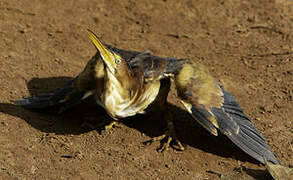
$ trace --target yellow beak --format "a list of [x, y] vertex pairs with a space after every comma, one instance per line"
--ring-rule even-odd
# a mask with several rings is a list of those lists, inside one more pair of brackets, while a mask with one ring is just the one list
[[98, 38], [92, 31], [88, 30], [89, 31], [88, 34], [92, 42], [97, 49], [99, 51], [102, 58], [102, 59], [106, 65], [110, 70], [110, 71], [114, 72], [115, 62], [115, 55], [104, 46]]

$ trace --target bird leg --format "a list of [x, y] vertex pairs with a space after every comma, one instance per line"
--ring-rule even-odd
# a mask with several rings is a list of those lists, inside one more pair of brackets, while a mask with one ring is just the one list
[[114, 127], [114, 126], [118, 126], [119, 122], [114, 120], [111, 120], [109, 124], [108, 120], [107, 122], [103, 121], [105, 122], [96, 123], [90, 122], [86, 120], [82, 125], [83, 127], [86, 126], [92, 129], [96, 129], [107, 132], [108, 131]]
[[[145, 142], [143, 143], [146, 144], [151, 144], [156, 141], [160, 141], [161, 143], [160, 147], [157, 150], [161, 152], [167, 150], [170, 146], [171, 143], [172, 148], [179, 150], [183, 150], [185, 149], [181, 142], [178, 139], [176, 135], [175, 128], [173, 121], [173, 117], [169, 108], [167, 101], [168, 94], [170, 90], [170, 79], [164, 79], [162, 80], [161, 81], [161, 86], [157, 97], [155, 102], [154, 102], [157, 106], [160, 112], [164, 112], [163, 115], [163, 119], [167, 122], [167, 126], [163, 134], [157, 137], [153, 137], [152, 139]], [[168, 141], [164, 142], [162, 142], [166, 139]], [[173, 146], [176, 145], [177, 147]]]
[[[185, 149], [181, 142], [180, 142], [176, 136], [176, 134], [173, 122], [172, 121], [168, 121], [170, 122], [167, 122], [167, 127], [164, 133], [164, 134], [161, 135], [157, 137], [154, 137], [150, 140], [145, 142], [144, 144], [150, 144], [156, 141], [161, 141], [161, 144], [159, 148], [157, 149], [158, 151], [163, 152], [169, 148], [172, 141], [174, 142], [174, 145], [172, 145], [173, 148], [181, 151]], [[165, 138], [166, 139], [168, 140], [166, 142], [162, 142]], [[173, 146], [176, 145], [177, 145], [177, 147]]]
[[113, 128], [113, 127], [118, 125], [120, 123], [117, 121], [114, 120], [110, 121], [110, 123], [106, 125], [104, 125], [104, 130], [107, 131]]

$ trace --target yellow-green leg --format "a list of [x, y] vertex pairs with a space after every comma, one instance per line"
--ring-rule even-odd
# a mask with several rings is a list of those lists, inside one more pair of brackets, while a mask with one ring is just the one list
[[[181, 150], [181, 151], [185, 149], [181, 142], [180, 142], [176, 136], [176, 134], [173, 122], [171, 121], [167, 123], [167, 129], [163, 132], [165, 133], [157, 137], [154, 137], [150, 140], [145, 142], [145, 144], [150, 144], [156, 141], [159, 141], [162, 143], [160, 147], [159, 146], [158, 151], [163, 152], [169, 149], [171, 142], [175, 143], [172, 146], [174, 149]], [[165, 142], [161, 142], [165, 139], [167, 139], [167, 141]], [[176, 147], [174, 146], [175, 144], [176, 146]]]
[[107, 132], [107, 131], [111, 129], [115, 126], [119, 126], [120, 121], [119, 123], [119, 121], [111, 120], [109, 124], [109, 121], [107, 122], [94, 123], [87, 121], [85, 121], [82, 125], [82, 126], [86, 126], [92, 129], [98, 129], [102, 131], [103, 131], [103, 130]]
[[[157, 137], [154, 137], [150, 140], [143, 143], [146, 144], [150, 144], [156, 141], [161, 141], [161, 146], [157, 149], [162, 152], [166, 150], [170, 147], [171, 143], [173, 148], [179, 150], [183, 150], [185, 149], [181, 142], [178, 139], [176, 135], [172, 114], [170, 112], [168, 108], [167, 98], [170, 90], [170, 82], [169, 78], [161, 81], [161, 88], [155, 102], [158, 106], [158, 109], [162, 112], [164, 112], [164, 118], [167, 124], [166, 131], [165, 129], [164, 134], [163, 134]], [[168, 139], [167, 140], [164, 144], [164, 139]]]

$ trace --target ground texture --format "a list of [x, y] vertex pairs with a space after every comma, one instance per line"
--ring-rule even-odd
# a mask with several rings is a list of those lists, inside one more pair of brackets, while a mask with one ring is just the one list
[[172, 149], [164, 153], [156, 152], [158, 142], [146, 147], [142, 143], [151, 137], [159, 135], [163, 130], [163, 124], [157, 114], [138, 116], [127, 119], [123, 125], [104, 133], [81, 126], [82, 122], [89, 119], [104, 120], [109, 118], [103, 110], [87, 103], [61, 115], [26, 110], [11, 104], [11, 100], [51, 90], [63, 84], [79, 73], [95, 51], [87, 35], [87, 29], [91, 29], [102, 37], [104, 42], [121, 48], [141, 51], [149, 50], [155, 55], [194, 59], [206, 65], [217, 80], [238, 99], [239, 103], [265, 137], [282, 164], [288, 166], [293, 166], [293, 2], [289, 0], [227, 0], [180, 0], [124, 0], [70, 0], [66, 1], [50, 0], [0, 0], [0, 7], [0, 164], [0, 179], [212, 179], [220, 179], [220, 174], [236, 173], [238, 179], [245, 179], [249, 176], [258, 179], [270, 179], [264, 168], [226, 140], [220, 137], [213, 137], [195, 123], [178, 103], [174, 90], [170, 93], [169, 100], [171, 104], [179, 137], [188, 147], [181, 153]]

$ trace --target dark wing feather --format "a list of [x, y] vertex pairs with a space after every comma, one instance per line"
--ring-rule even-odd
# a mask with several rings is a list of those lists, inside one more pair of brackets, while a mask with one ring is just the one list
[[56, 105], [60, 103], [59, 101], [60, 101], [66, 97], [69, 92], [72, 92], [73, 88], [72, 85], [74, 80], [72, 80], [65, 84], [63, 88], [59, 88], [51, 92], [47, 93], [45, 93], [29, 97], [12, 101], [14, 104], [25, 107], [25, 108], [34, 109], [38, 109], [45, 108], [47, 107]]
[[233, 96], [216, 83], [203, 66], [194, 62], [188, 62], [182, 66], [181, 70], [175, 77], [177, 93], [185, 107], [197, 121], [210, 132], [216, 136], [218, 130], [225, 135], [235, 144], [245, 152], [263, 164], [265, 158], [273, 163], [279, 164], [271, 149], [262, 136], [252, 123], [247, 115], [241, 109]]
[[[215, 124], [209, 119], [213, 116], [209, 112], [203, 109], [197, 108], [198, 107], [194, 106], [195, 105], [191, 106], [191, 114], [198, 122], [201, 125], [207, 130], [212, 133], [212, 134], [217, 135], [217, 130]], [[186, 108], [188, 108], [187, 106]]]
[[229, 138], [233, 142], [244, 151], [248, 154], [253, 157], [257, 160], [264, 164], [264, 157], [268, 161], [270, 161], [275, 164], [279, 164], [279, 163], [268, 144], [260, 133], [252, 123], [248, 117], [242, 110], [238, 105], [234, 97], [229, 93], [222, 88], [224, 95], [224, 102], [222, 108], [212, 108], [212, 111], [218, 120], [219, 130]]
[[16, 105], [17, 105], [30, 109], [40, 109], [52, 106], [55, 104], [50, 104], [52, 103], [48, 100], [53, 96], [53, 93], [44, 93], [46, 94], [42, 94], [34, 96], [24, 98], [15, 100], [12, 100], [12, 102]]
[[59, 105], [61, 105], [60, 111], [58, 112], [62, 112], [80, 103], [85, 95], [85, 93], [81, 91], [77, 91], [77, 89], [73, 87], [75, 79], [71, 81], [70, 81], [64, 85], [64, 86], [53, 91], [48, 93], [45, 93], [25, 98], [12, 101], [14, 104], [30, 109], [42, 109]]
[[68, 82], [62, 87], [55, 90], [51, 92], [33, 96], [17, 100], [11, 101], [15, 104], [26, 108], [33, 109], [41, 109], [58, 105], [61, 105], [60, 112], [62, 112], [80, 103], [84, 99], [98, 91], [98, 88], [102, 88], [97, 86], [102, 84], [103, 74], [103, 66], [98, 53], [92, 57], [83, 71], [77, 77], [72, 80]]

